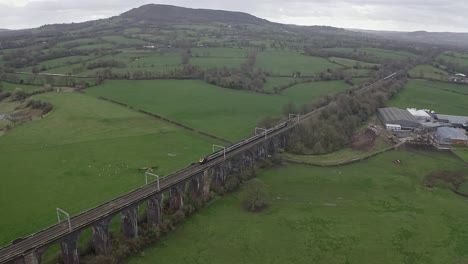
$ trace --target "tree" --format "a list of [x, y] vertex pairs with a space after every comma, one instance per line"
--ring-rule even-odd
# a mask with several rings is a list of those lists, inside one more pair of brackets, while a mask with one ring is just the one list
[[265, 184], [261, 180], [257, 179], [252, 179], [246, 183], [242, 197], [242, 203], [244, 207], [248, 210], [253, 212], [261, 210], [267, 206], [269, 197]]

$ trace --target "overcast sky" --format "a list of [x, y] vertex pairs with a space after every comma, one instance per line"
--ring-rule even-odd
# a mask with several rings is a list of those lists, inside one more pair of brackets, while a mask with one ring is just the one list
[[387, 30], [410, 31], [422, 30], [435, 31], [468, 32], [468, 0], [457, 1], [437, 0], [389, 0], [385, 1], [375, 0], [246, 0], [225, 1], [221, 0], [155, 0], [151, 1], [141, 0], [0, 0], [0, 28], [16, 29], [37, 27], [45, 24], [79, 22], [114, 16], [136, 7], [149, 3], [178, 5], [187, 7], [200, 8], [219, 9], [245, 12], [276, 22], [305, 25], [327, 25], [336, 27]]

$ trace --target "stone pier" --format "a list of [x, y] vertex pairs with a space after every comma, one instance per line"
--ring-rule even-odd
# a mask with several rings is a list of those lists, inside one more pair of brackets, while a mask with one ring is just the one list
[[163, 203], [164, 195], [162, 194], [158, 194], [153, 196], [148, 199], [147, 209], [147, 220], [148, 224], [153, 225], [158, 225], [162, 223], [163, 217]]
[[77, 247], [77, 241], [81, 233], [77, 232], [69, 235], [63, 238], [61, 242], [61, 248], [62, 256], [64, 264], [79, 264], [79, 257]]
[[192, 177], [189, 183], [189, 197], [191, 202], [198, 203], [200, 200], [201, 202], [203, 191], [203, 174], [199, 174], [193, 177]]
[[109, 230], [109, 225], [112, 218], [108, 218], [96, 223], [93, 227], [93, 241], [96, 255], [110, 255], [111, 253], [111, 242]]
[[131, 206], [121, 212], [121, 231], [124, 237], [128, 239], [130, 239], [138, 237], [138, 206]]
[[174, 212], [182, 208], [184, 204], [184, 197], [186, 182], [182, 182], [177, 184], [170, 189], [170, 212]]

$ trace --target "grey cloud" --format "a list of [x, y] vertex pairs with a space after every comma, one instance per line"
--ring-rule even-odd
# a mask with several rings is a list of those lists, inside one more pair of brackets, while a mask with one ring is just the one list
[[385, 1], [371, 0], [308, 0], [239, 0], [235, 1], [201, 0], [197, 1], [185, 0], [139, 0], [135, 1], [117, 0], [62, 0], [58, 1], [48, 0], [31, 0], [23, 7], [13, 7], [6, 4], [5, 0], [0, 0], [0, 28], [16, 28], [35, 27], [44, 24], [78, 22], [117, 15], [130, 9], [151, 2], [155, 3], [168, 4], [199, 8], [220, 9], [245, 12], [277, 22], [313, 25], [327, 25], [340, 27], [414, 31], [415, 30], [442, 31], [468, 31], [468, 5], [462, 1], [426, 0], [389, 0]]

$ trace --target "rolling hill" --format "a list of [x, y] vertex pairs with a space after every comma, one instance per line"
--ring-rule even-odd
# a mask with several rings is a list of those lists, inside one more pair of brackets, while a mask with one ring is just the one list
[[150, 4], [135, 8], [120, 15], [119, 17], [148, 22], [159, 23], [169, 22], [170, 23], [209, 23], [213, 22], [232, 23], [263, 24], [268, 24], [272, 22], [259, 18], [249, 14], [240, 12], [235, 12], [219, 10], [199, 9], [186, 8], [177, 6], [153, 4]]

